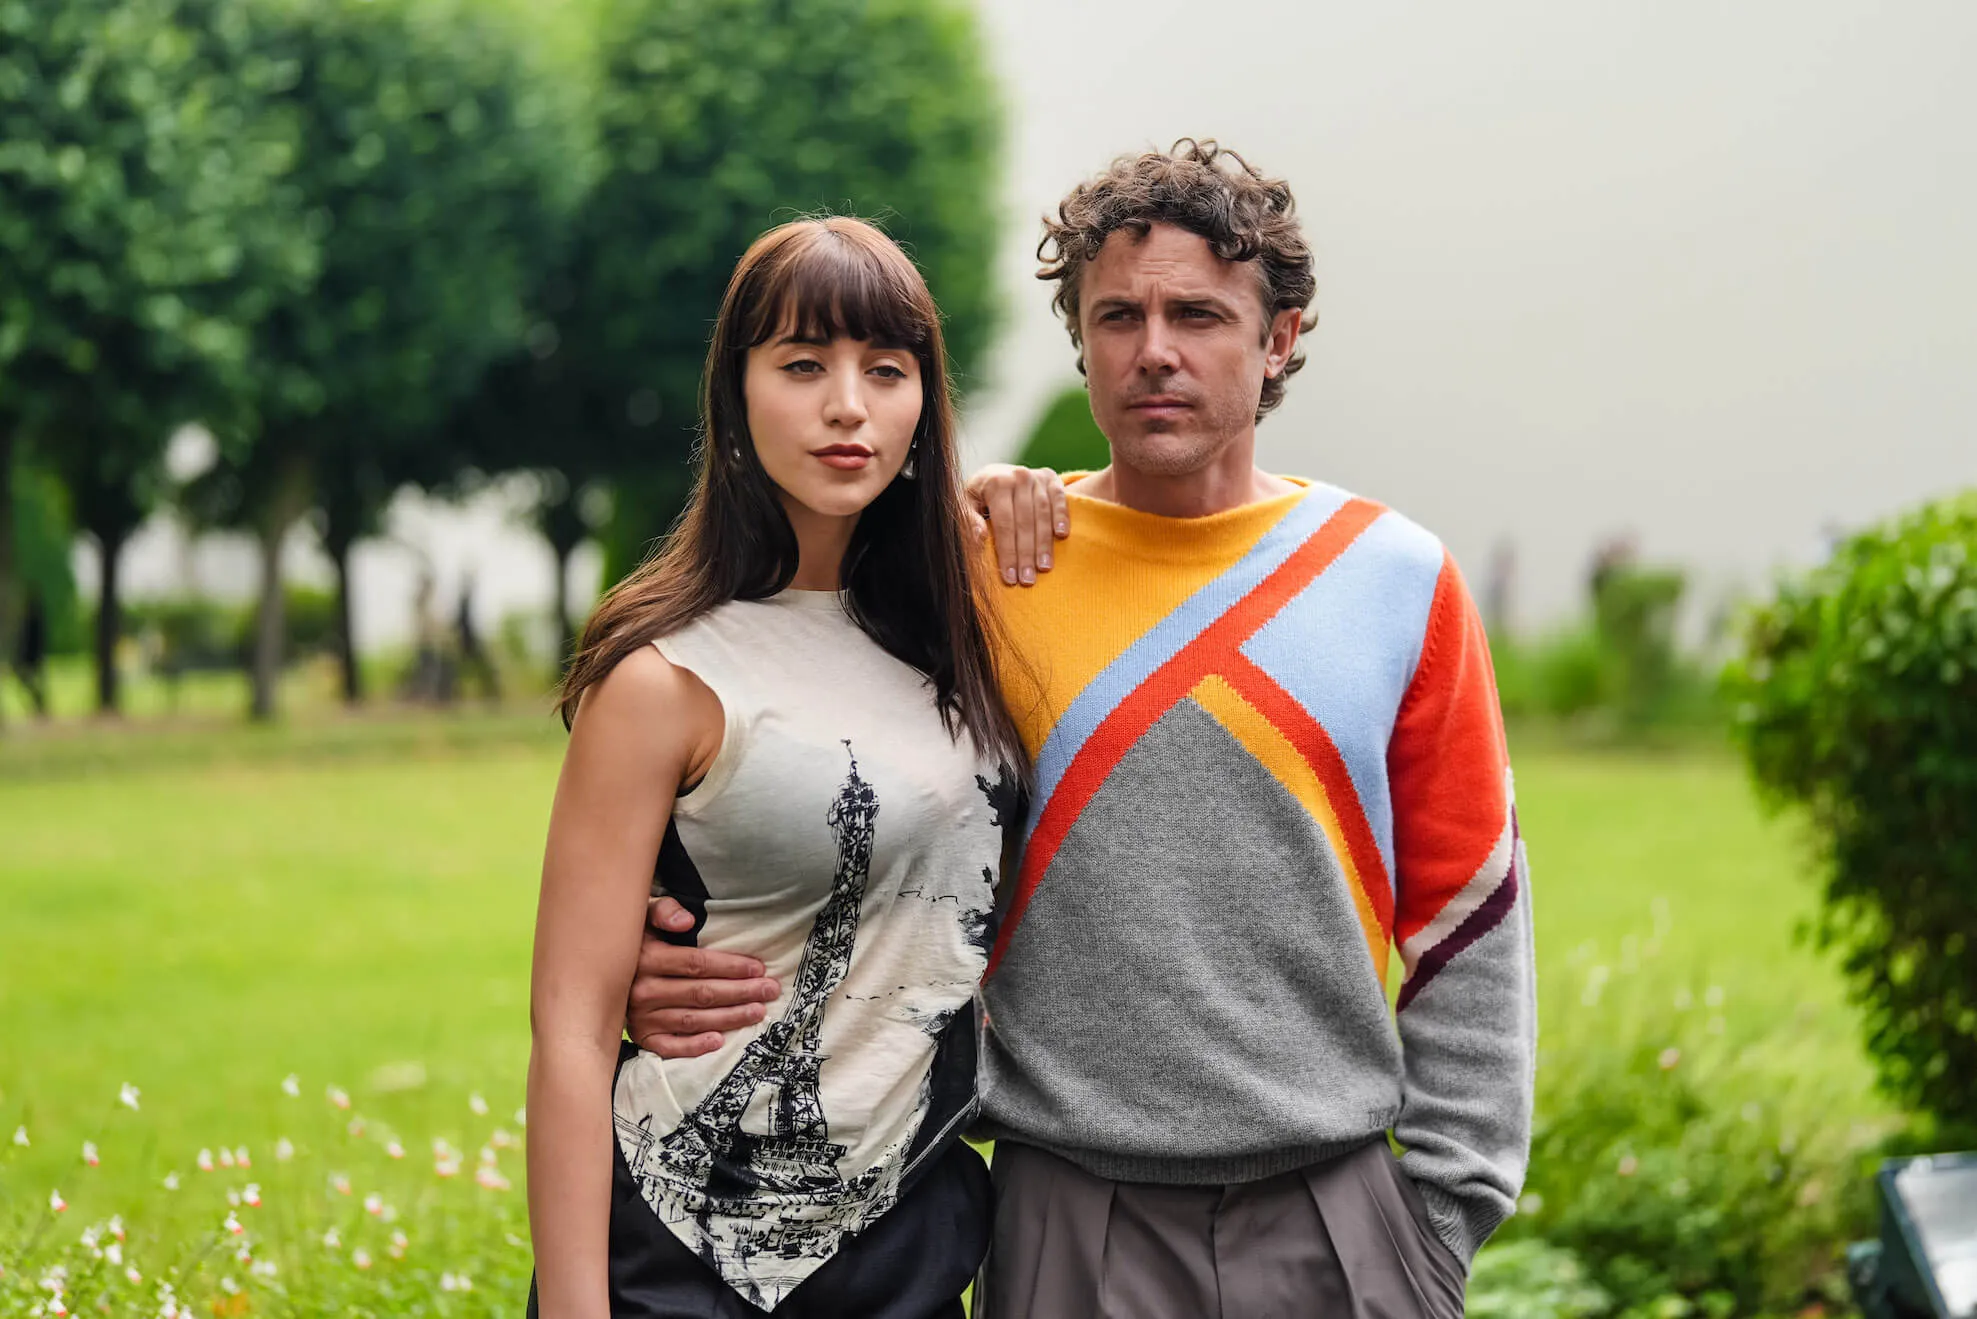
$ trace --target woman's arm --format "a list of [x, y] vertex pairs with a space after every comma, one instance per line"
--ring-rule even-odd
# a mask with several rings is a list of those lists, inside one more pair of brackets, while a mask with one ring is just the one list
[[723, 724], [719, 701], [704, 684], [648, 647], [635, 652], [585, 695], [571, 735], [550, 821], [537, 920], [531, 996], [532, 1050], [528, 1081], [528, 1197], [542, 1319], [608, 1319], [606, 1262], [612, 1161], [612, 1085], [628, 988], [636, 965], [653, 867], [679, 786], [696, 778], [719, 748]]

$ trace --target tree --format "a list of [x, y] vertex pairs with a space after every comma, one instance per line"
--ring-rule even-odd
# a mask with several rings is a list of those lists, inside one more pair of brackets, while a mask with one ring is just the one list
[[267, 0], [257, 42], [286, 71], [284, 95], [301, 144], [292, 183], [321, 247], [320, 279], [306, 294], [284, 299], [256, 327], [250, 355], [260, 372], [251, 428], [241, 433], [216, 487], [231, 482], [232, 502], [218, 514], [255, 532], [263, 564], [254, 649], [252, 713], [271, 716], [280, 664], [283, 546], [292, 523], [322, 495], [324, 474], [335, 467], [334, 535], [347, 588], [347, 551], [428, 443], [454, 400], [470, 389], [490, 360], [522, 340], [527, 323], [524, 299], [553, 255], [582, 178], [570, 163], [583, 157], [570, 98], [531, 56], [514, 25], [492, 15], [419, 0]]
[[575, 360], [569, 382], [590, 392], [589, 410], [604, 428], [594, 435], [616, 496], [607, 538], [607, 572], [622, 572], [669, 523], [683, 496], [706, 339], [734, 262], [760, 231], [800, 213], [829, 209], [877, 218], [914, 254], [947, 318], [948, 342], [958, 381], [970, 382], [994, 332], [993, 250], [998, 224], [999, 107], [974, 16], [959, 0], [630, 0], [600, 0], [596, 119], [607, 168], [581, 211], [570, 276], [570, 310], [555, 321], [563, 352]]
[[[0, 400], [0, 487], [10, 478], [13, 449], [33, 446], [68, 485], [78, 524], [96, 540], [101, 559], [96, 651], [99, 705], [115, 710], [120, 558], [122, 546], [159, 494], [163, 445], [178, 421], [224, 410], [241, 389], [246, 367], [246, 328], [278, 293], [307, 281], [313, 249], [279, 191], [295, 146], [280, 115], [269, 113], [265, 92], [277, 72], [250, 51], [245, 0], [67, 0], [60, 6], [0, 5]], [[11, 498], [0, 488], [0, 557], [10, 544]], [[0, 644], [8, 637], [7, 570], [0, 563]]]

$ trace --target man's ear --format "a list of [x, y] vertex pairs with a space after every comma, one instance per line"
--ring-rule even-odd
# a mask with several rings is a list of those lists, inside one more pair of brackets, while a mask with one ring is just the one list
[[1292, 308], [1278, 312], [1271, 321], [1265, 342], [1266, 356], [1266, 378], [1273, 379], [1279, 377], [1295, 352], [1303, 321], [1303, 311]]

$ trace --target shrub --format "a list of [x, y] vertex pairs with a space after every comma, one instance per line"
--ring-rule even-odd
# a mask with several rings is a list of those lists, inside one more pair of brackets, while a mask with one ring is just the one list
[[1053, 400], [1031, 433], [1017, 459], [1023, 466], [1051, 468], [1058, 471], [1096, 471], [1110, 463], [1109, 445], [1093, 419], [1085, 389], [1072, 385], [1060, 392]]
[[1571, 1252], [1532, 1238], [1488, 1247], [1477, 1256], [1470, 1274], [1464, 1313], [1474, 1319], [1583, 1319], [1608, 1313], [1611, 1299], [1591, 1282], [1582, 1263]]
[[1774, 803], [1805, 809], [1824, 869], [1824, 906], [1814, 931], [1823, 944], [1838, 947], [1883, 1085], [1894, 1098], [1950, 1124], [1977, 1125], [1977, 490], [1861, 533], [1840, 546], [1826, 565], [1781, 584], [1774, 600], [1749, 615], [1744, 656], [1725, 674], [1741, 738], [1756, 780]]
[[1565, 1010], [1548, 1003], [1539, 1061], [1537, 1111], [1525, 1196], [1504, 1234], [1505, 1243], [1536, 1238], [1573, 1252], [1618, 1315], [1716, 1316], [1794, 1313], [1809, 1301], [1842, 1293], [1844, 1243], [1871, 1230], [1868, 1153], [1886, 1133], [1870, 1123], [1845, 1123], [1845, 1101], [1823, 1094], [1770, 1022], [1738, 1018], [1723, 1002], [1720, 989], [1679, 987], [1652, 964], [1654, 941], [1627, 940], [1619, 971], [1584, 957], [1566, 974], [1581, 978], [1579, 999]]

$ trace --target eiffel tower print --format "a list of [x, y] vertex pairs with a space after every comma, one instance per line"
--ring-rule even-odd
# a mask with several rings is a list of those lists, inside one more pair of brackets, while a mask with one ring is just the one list
[[[633, 1144], [626, 1157], [648, 1202], [670, 1219], [695, 1218], [703, 1257], [718, 1269], [723, 1257], [741, 1261], [762, 1254], [793, 1260], [829, 1250], [839, 1233], [859, 1224], [819, 1223], [814, 1212], [790, 1214], [791, 1203], [830, 1207], [866, 1200], [882, 1169], [848, 1181], [838, 1169], [847, 1147], [832, 1141], [820, 1093], [823, 1011], [850, 967], [870, 865], [879, 802], [846, 741], [851, 768], [828, 809], [826, 820], [836, 837], [837, 857], [831, 890], [806, 940], [787, 1010], [746, 1047], [734, 1067], [667, 1135], [655, 1136], [645, 1124], [618, 1124]], [[766, 1131], [744, 1129], [742, 1119], [754, 1107], [766, 1112]]]

